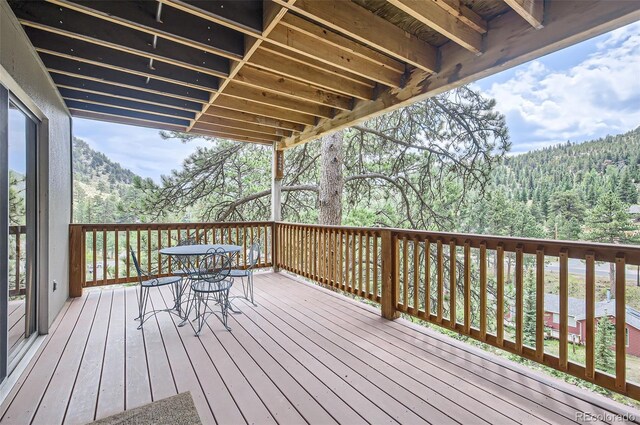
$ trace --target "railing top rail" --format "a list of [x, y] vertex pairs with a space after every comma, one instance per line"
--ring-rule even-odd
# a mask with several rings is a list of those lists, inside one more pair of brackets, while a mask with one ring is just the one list
[[243, 221], [241, 222], [200, 222], [178, 223], [86, 223], [70, 224], [70, 227], [79, 227], [86, 231], [101, 230], [119, 230], [160, 229], [164, 230], [169, 229], [192, 229], [196, 227], [244, 227], [260, 225], [272, 225], [273, 221]]
[[21, 234], [25, 234], [27, 229], [25, 225], [12, 225], [14, 226], [9, 226], [9, 233], [10, 235]]
[[597, 261], [604, 261], [615, 262], [616, 257], [623, 255], [627, 264], [632, 265], [640, 265], [640, 246], [624, 244], [612, 244], [582, 241], [553, 240], [477, 234], [445, 232], [379, 227], [358, 227], [304, 224], [284, 222], [276, 222], [280, 225], [288, 225], [308, 228], [346, 230], [357, 232], [371, 232], [378, 235], [383, 231], [390, 231], [397, 236], [434, 242], [441, 241], [447, 244], [452, 241], [458, 245], [469, 243], [471, 247], [478, 248], [483, 244], [489, 249], [496, 249], [500, 246], [504, 251], [515, 252], [517, 248], [521, 248], [525, 254], [536, 254], [538, 250], [543, 250], [545, 255], [552, 256], [557, 256], [565, 249], [569, 258], [584, 259], [587, 254], [592, 254]]

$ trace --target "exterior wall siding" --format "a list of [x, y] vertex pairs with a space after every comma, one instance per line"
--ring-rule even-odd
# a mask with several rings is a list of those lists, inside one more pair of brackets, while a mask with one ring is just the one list
[[[71, 218], [71, 119], [68, 110], [36, 52], [6, 1], [0, 0], [0, 70], [1, 82], [17, 95], [29, 107], [38, 109], [42, 119], [39, 131], [39, 187], [41, 248], [38, 254], [40, 273], [38, 285], [39, 291], [40, 311], [39, 326], [41, 331], [45, 331], [59, 312], [68, 297], [68, 228]], [[57, 281], [57, 290], [53, 289], [53, 280]], [[20, 95], [28, 97], [26, 102]]]

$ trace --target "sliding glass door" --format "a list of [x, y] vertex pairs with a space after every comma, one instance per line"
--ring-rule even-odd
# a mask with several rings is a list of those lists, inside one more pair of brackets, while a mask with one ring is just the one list
[[8, 375], [21, 356], [29, 342], [32, 335], [36, 333], [36, 265], [37, 175], [37, 132], [38, 122], [27, 109], [4, 88], [0, 86], [0, 99], [2, 103], [0, 110], [1, 165], [0, 170], [0, 195], [2, 210], [0, 214], [0, 222], [3, 245], [0, 251], [0, 270], [3, 282], [0, 298], [2, 314], [1, 338], [0, 380]]

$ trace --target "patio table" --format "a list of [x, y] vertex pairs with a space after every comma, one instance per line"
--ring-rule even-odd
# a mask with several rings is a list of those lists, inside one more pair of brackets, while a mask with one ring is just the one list
[[193, 245], [181, 245], [159, 249], [160, 254], [169, 256], [175, 259], [179, 265], [180, 269], [185, 271], [186, 277], [183, 284], [176, 293], [176, 298], [175, 302], [176, 309], [183, 320], [180, 326], [184, 325], [188, 319], [188, 315], [190, 311], [188, 307], [186, 312], [182, 312], [182, 299], [189, 283], [189, 272], [197, 270], [197, 258], [203, 256], [213, 251], [222, 251], [227, 254], [233, 255], [238, 253], [242, 250], [242, 246], [230, 244], [195, 244]]

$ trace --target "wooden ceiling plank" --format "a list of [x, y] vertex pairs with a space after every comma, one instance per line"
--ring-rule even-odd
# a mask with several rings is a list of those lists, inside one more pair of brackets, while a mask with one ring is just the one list
[[216, 105], [211, 105], [201, 117], [204, 121], [208, 117], [215, 117], [229, 119], [243, 122], [251, 124], [257, 124], [263, 126], [271, 127], [275, 129], [279, 129], [291, 131], [295, 134], [304, 130], [305, 126], [301, 124], [296, 123], [285, 120], [281, 120], [250, 113], [244, 111], [240, 111], [224, 108], [217, 107]]
[[196, 123], [193, 128], [201, 131], [212, 132], [216, 132], [214, 133], [229, 135], [228, 137], [244, 137], [263, 141], [276, 142], [280, 141], [282, 137], [275, 135], [263, 134], [236, 128], [220, 127], [210, 124]]
[[352, 99], [337, 94], [331, 93], [306, 83], [277, 75], [269, 71], [252, 66], [247, 65], [240, 70], [236, 75], [234, 81], [242, 84], [249, 85], [276, 93], [327, 106], [343, 110], [349, 110], [352, 106]]
[[239, 84], [231, 81], [221, 95], [244, 99], [263, 104], [268, 107], [274, 107], [294, 112], [298, 112], [318, 117], [330, 118], [335, 115], [333, 109], [325, 106], [307, 102], [263, 90], [253, 87]]
[[518, 14], [523, 18], [532, 26], [537, 29], [543, 28], [544, 10], [544, 0], [505, 0], [506, 3]]
[[62, 36], [27, 27], [25, 29], [32, 43], [38, 52], [62, 57], [74, 61], [78, 61], [105, 68], [139, 75], [150, 78], [210, 92], [218, 89], [218, 78], [214, 76], [187, 69], [169, 64], [156, 62], [153, 69], [150, 69], [148, 59], [78, 40], [68, 39]]
[[307, 82], [321, 88], [340, 94], [361, 99], [373, 99], [373, 89], [350, 80], [345, 79], [340, 76], [316, 68], [303, 63], [297, 63], [291, 60], [289, 56], [283, 55], [276, 51], [268, 49], [269, 43], [264, 43], [252, 57], [250, 63], [256, 66], [284, 76], [296, 79], [300, 81]]
[[168, 106], [177, 109], [193, 112], [198, 112], [201, 108], [201, 103], [186, 101], [185, 100], [146, 91], [142, 90], [134, 89], [116, 84], [110, 84], [78, 77], [58, 73], [52, 71], [51, 76], [58, 87], [63, 87], [71, 89], [79, 90], [90, 93], [107, 95], [124, 99], [129, 100], [142, 102], [160, 106]]
[[190, 70], [218, 77], [227, 78], [228, 72], [222, 72], [206, 66], [207, 61], [193, 62], [187, 62], [175, 59], [169, 56], [165, 53], [159, 54], [155, 49], [142, 50], [136, 49], [124, 44], [118, 44], [96, 38], [90, 37], [74, 32], [68, 31], [26, 20], [20, 20], [22, 25], [41, 30], [73, 39], [82, 41], [122, 52], [165, 63]]
[[118, 115], [102, 113], [81, 109], [69, 108], [73, 116], [88, 119], [128, 125], [173, 131], [185, 131], [186, 127], [158, 122], [132, 118]]
[[186, 126], [190, 123], [188, 119], [169, 117], [151, 113], [138, 111], [117, 107], [73, 100], [65, 100], [66, 103], [69, 109], [77, 109], [97, 112], [100, 113], [140, 119], [147, 121], [163, 123], [181, 126]]
[[100, 95], [64, 88], [58, 88], [64, 100], [71, 100], [91, 104], [120, 108], [125, 110], [158, 115], [163, 117], [178, 118], [189, 120], [193, 118], [195, 114], [190, 112], [178, 110], [171, 110], [171, 108], [164, 108], [149, 104], [139, 102], [135, 102], [105, 95]]
[[343, 69], [388, 86], [396, 87], [400, 87], [403, 75], [398, 73], [391, 69], [379, 65], [352, 53], [339, 49], [332, 45], [324, 42], [321, 38], [309, 35], [294, 28], [283, 26], [281, 25], [274, 29], [269, 36], [269, 41], [277, 45], [309, 57]]
[[[376, 83], [367, 78], [339, 68], [321, 61], [315, 58], [308, 57], [287, 48], [281, 47], [266, 40], [261, 44], [260, 49], [265, 51], [285, 57], [290, 62], [307, 66], [332, 74], [337, 78], [343, 81], [348, 85], [348, 89], [342, 90], [351, 90], [344, 93], [347, 94], [354, 90], [357, 94], [363, 85], [367, 90], [376, 87]], [[350, 84], [356, 84], [357, 88], [352, 89]]]
[[280, 25], [297, 30], [318, 39], [339, 49], [353, 54], [387, 69], [392, 70], [401, 75], [405, 73], [405, 66], [403, 62], [396, 60], [385, 54], [379, 52], [332, 31], [330, 31], [304, 18], [291, 14], [287, 14], [282, 19]]
[[482, 35], [472, 28], [456, 18], [444, 9], [434, 0], [387, 0], [389, 3], [458, 44], [471, 51], [477, 54], [482, 53]]
[[437, 0], [437, 4], [455, 17], [481, 34], [485, 34], [487, 31], [487, 22], [480, 16], [468, 7], [463, 4], [460, 0]]
[[270, 146], [273, 146], [274, 142], [268, 138], [252, 137], [223, 132], [198, 129], [197, 131], [193, 130], [189, 132], [192, 134], [198, 134], [203, 136], [246, 142], [262, 144]]
[[291, 136], [294, 133], [290, 130], [286, 130], [274, 127], [257, 124], [250, 122], [228, 118], [224, 118], [219, 116], [215, 116], [204, 114], [200, 118], [196, 124], [194, 124], [194, 128], [205, 125], [242, 129], [256, 133], [280, 136], [285, 137]]
[[491, 20], [491, 29], [486, 33], [485, 52], [479, 56], [454, 43], [448, 43], [441, 47], [442, 64], [440, 72], [436, 75], [416, 69], [411, 72], [407, 79], [407, 84], [400, 90], [384, 90], [375, 100], [368, 102], [363, 101], [357, 102], [353, 110], [338, 113], [334, 118], [321, 120], [317, 125], [284, 140], [279, 147], [283, 149], [292, 147], [327, 134], [362, 122], [395, 109], [415, 103], [452, 89], [481, 79], [636, 21], [640, 20], [640, 2], [606, 0], [591, 0], [582, 2], [564, 1], [551, 1], [545, 7], [545, 27], [532, 32], [530, 24], [509, 12]]
[[337, 32], [345, 35], [392, 57], [428, 72], [437, 72], [437, 48], [421, 40], [416, 36], [404, 31], [390, 22], [380, 17], [360, 6], [349, 1], [331, 0], [320, 1], [308, 0], [298, 0], [293, 6], [282, 0], [273, 0], [276, 2], [311, 20], [315, 21]]
[[[213, 7], [203, 8], [207, 4], [201, 1], [191, 2], [187, 0], [162, 0], [163, 4], [170, 6], [173, 8], [186, 12], [215, 23], [232, 29], [246, 35], [255, 36], [259, 36], [262, 31], [254, 26], [249, 25], [230, 18], [220, 13], [224, 8], [218, 8], [215, 11]], [[233, 5], [234, 2], [229, 2], [227, 3]]]
[[242, 112], [247, 112], [258, 115], [279, 120], [283, 120], [305, 125], [315, 125], [316, 122], [316, 118], [310, 115], [282, 110], [277, 108], [272, 108], [256, 103], [247, 100], [235, 98], [228, 96], [219, 96], [215, 104], [223, 108], [231, 109]]
[[[149, 34], [196, 49], [237, 61], [242, 58], [244, 45], [243, 35], [224, 26], [210, 22], [178, 10], [170, 9], [165, 9], [159, 22], [153, 16], [142, 9], [145, 4], [128, 1], [102, 1], [84, 2], [65, 0], [46, 0], [56, 5], [63, 7], [119, 25]], [[151, 7], [155, 7], [155, 3], [151, 3]]]

